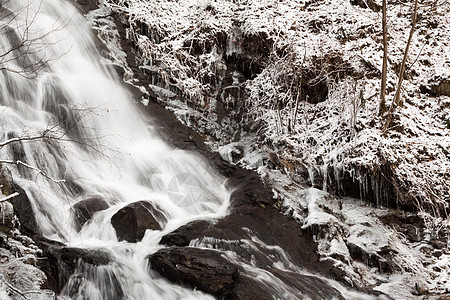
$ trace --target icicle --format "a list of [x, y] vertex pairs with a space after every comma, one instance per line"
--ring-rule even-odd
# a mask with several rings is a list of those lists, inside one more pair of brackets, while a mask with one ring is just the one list
[[328, 174], [328, 164], [324, 164], [321, 168], [322, 169], [323, 177], [323, 191], [327, 191]]
[[311, 187], [314, 187], [314, 183], [315, 177], [313, 167], [308, 167], [307, 170], [308, 170], [309, 178], [311, 185]]

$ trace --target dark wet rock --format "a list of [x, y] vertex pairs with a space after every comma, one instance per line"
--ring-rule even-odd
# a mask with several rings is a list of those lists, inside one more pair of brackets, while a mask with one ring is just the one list
[[90, 11], [98, 8], [98, 0], [71, 0], [72, 3], [84, 14], [89, 12]]
[[246, 210], [246, 207], [252, 207], [257, 206], [261, 208], [272, 207], [276, 202], [271, 191], [264, 186], [259, 177], [256, 173], [251, 172], [245, 173], [236, 172], [233, 182], [237, 188], [233, 192], [230, 197], [231, 204], [230, 205], [230, 209], [233, 211]]
[[100, 197], [92, 197], [90, 198], [84, 199], [75, 204], [73, 208], [75, 219], [75, 225], [79, 231], [83, 225], [92, 218], [92, 217], [96, 212], [104, 210], [108, 208], [109, 206], [108, 202], [104, 199]]
[[59, 253], [58, 253], [60, 261], [64, 263], [71, 268], [75, 268], [78, 261], [81, 260], [92, 265], [99, 266], [108, 264], [111, 260], [110, 254], [105, 250], [101, 250], [93, 249], [93, 250], [77, 248], [64, 247], [59, 249]]
[[38, 260], [38, 266], [47, 276], [47, 281], [44, 286], [59, 293], [67, 281], [74, 272], [79, 264], [83, 263], [95, 266], [107, 265], [111, 260], [109, 252], [105, 249], [91, 249], [93, 250], [68, 247], [65, 244], [42, 237], [36, 239], [36, 244], [42, 249], [44, 259]]
[[167, 221], [162, 211], [153, 204], [146, 201], [138, 201], [128, 205], [119, 210], [111, 219], [111, 223], [115, 230], [119, 241], [137, 242], [143, 239], [146, 229], [157, 230], [161, 230], [161, 226], [159, 222], [164, 223]]
[[11, 188], [13, 180], [12, 179], [12, 175], [9, 169], [4, 166], [0, 164], [0, 189], [3, 195], [7, 195], [11, 194]]
[[121, 280], [117, 277], [117, 273], [114, 267], [104, 268], [98, 268], [97, 266], [81, 262], [77, 267], [77, 271], [70, 277], [61, 292], [61, 295], [67, 296], [71, 299], [86, 299], [86, 295], [82, 292], [90, 285], [86, 282], [97, 282], [101, 277], [102, 281], [102, 288], [98, 290], [99, 299], [118, 300], [126, 299], [124, 291], [122, 287]]
[[196, 220], [184, 225], [172, 232], [162, 237], [160, 244], [170, 246], [188, 246], [191, 240], [197, 237], [199, 233], [204, 231], [210, 226], [210, 222], [203, 220]]
[[356, 5], [361, 7], [364, 8], [369, 8], [374, 11], [377, 12], [381, 11], [382, 6], [375, 1], [373, 0], [350, 0], [350, 2], [352, 5]]
[[313, 275], [299, 274], [295, 272], [284, 271], [279, 269], [272, 269], [271, 273], [275, 275], [282, 280], [292, 289], [298, 290], [300, 295], [307, 295], [313, 299], [329, 299], [344, 300], [345, 298], [341, 295], [339, 291], [334, 288], [330, 286], [323, 280], [317, 276]]
[[20, 231], [24, 234], [30, 236], [39, 235], [38, 227], [34, 213], [33, 206], [26, 193], [19, 185], [13, 184], [12, 189], [13, 192], [17, 192], [19, 195], [11, 199], [11, 203], [13, 204], [15, 213], [19, 220], [20, 224]]
[[271, 295], [262, 284], [258, 284], [254, 279], [247, 276], [241, 273], [239, 277], [239, 281], [237, 284], [233, 294], [229, 299], [238, 300], [266, 300], [273, 299]]
[[425, 225], [424, 220], [420, 216], [415, 213], [410, 213], [399, 210], [391, 210], [383, 215], [379, 216], [380, 221], [384, 224], [391, 227], [395, 230], [404, 234], [410, 241], [415, 242], [423, 241], [425, 237], [424, 228], [425, 230]]
[[[200, 234], [203, 236], [212, 237], [219, 239], [232, 240], [246, 239], [251, 240], [253, 236], [257, 238], [268, 245], [279, 245], [295, 264], [324, 274], [328, 274], [330, 266], [325, 263], [320, 263], [315, 242], [311, 236], [301, 228], [301, 225], [294, 220], [289, 219], [285, 216], [280, 215], [278, 211], [272, 207], [245, 207], [245, 210], [241, 210], [222, 219]], [[253, 258], [259, 263], [259, 267], [264, 268], [268, 267], [267, 256], [273, 253], [263, 252], [257, 253], [252, 252], [247, 254], [248, 259]], [[245, 251], [241, 249], [237, 252], [245, 258]]]
[[228, 297], [232, 294], [239, 276], [238, 269], [218, 252], [213, 250], [209, 250], [187, 247], [170, 247], [172, 248], [163, 249], [150, 256], [149, 259], [152, 268], [165, 277], [174, 282], [180, 282], [188, 285], [192, 287], [221, 298]]
[[[272, 299], [272, 296], [280, 292], [276, 284], [272, 285], [259, 281], [251, 275], [247, 274], [243, 268], [234, 264], [222, 256], [221, 253], [215, 250], [208, 250], [189, 247], [170, 247], [159, 251], [149, 257], [150, 267], [155, 270], [163, 276], [174, 282], [179, 282], [185, 284], [202, 291], [209, 293], [221, 299], [236, 299], [249, 300]], [[269, 266], [266, 270], [285, 283], [291, 292], [293, 291], [299, 295], [307, 295], [317, 299], [344, 299], [340, 293], [320, 278], [316, 276], [300, 274], [290, 271], [275, 269]], [[242, 254], [238, 251], [238, 255]]]

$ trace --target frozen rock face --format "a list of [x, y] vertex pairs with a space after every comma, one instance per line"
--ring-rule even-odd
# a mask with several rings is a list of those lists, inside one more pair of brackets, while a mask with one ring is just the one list
[[1, 261], [0, 272], [1, 279], [0, 282], [0, 298], [6, 300], [10, 300], [23, 298], [23, 295], [34, 295], [28, 299], [52, 300], [56, 297], [54, 292], [50, 290], [41, 289], [41, 285], [45, 283], [46, 277], [44, 273], [35, 266], [36, 261], [36, 257], [32, 255], [28, 255], [23, 257], [17, 257], [12, 253], [4, 248], [0, 248]]
[[[425, 215], [384, 208], [374, 208], [366, 204], [350, 198], [338, 199], [316, 189], [308, 189], [301, 192], [301, 198], [303, 202], [297, 203], [285, 203], [288, 213], [304, 224], [303, 228], [311, 233], [318, 244], [318, 251], [322, 261], [328, 261], [341, 272], [342, 279], [353, 285], [363, 286], [376, 285], [375, 290], [384, 292], [390, 289], [389, 295], [396, 299], [415, 299], [412, 295], [418, 293], [416, 285], [421, 287], [421, 294], [447, 294], [448, 271], [441, 268], [442, 260], [448, 260], [444, 253], [448, 254], [447, 235], [448, 221], [432, 224]], [[397, 289], [392, 287], [399, 281], [408, 282]]]

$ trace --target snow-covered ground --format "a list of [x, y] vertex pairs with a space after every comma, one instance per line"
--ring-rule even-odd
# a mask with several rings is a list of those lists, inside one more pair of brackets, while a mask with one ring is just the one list
[[[450, 4], [448, 0], [420, 1], [417, 28], [412, 41], [402, 92], [403, 106], [394, 108], [392, 122], [386, 123], [386, 115], [379, 115], [379, 101], [382, 55], [381, 12], [377, 1], [320, 0], [316, 1], [290, 0], [199, 0], [183, 1], [105, 0], [106, 5], [88, 15], [88, 19], [112, 52], [109, 59], [126, 70], [124, 80], [133, 83], [132, 71], [127, 67], [124, 54], [117, 45], [118, 32], [114, 30], [110, 9], [116, 12], [127, 26], [127, 37], [136, 44], [138, 66], [153, 80], [147, 88], [185, 123], [209, 135], [210, 143], [225, 159], [256, 170], [272, 186], [279, 199], [280, 210], [295, 218], [316, 236], [322, 258], [333, 262], [342, 272], [341, 279], [353, 285], [385, 292], [395, 299], [408, 299], [448, 294], [450, 290], [450, 267], [448, 207], [450, 200]], [[391, 106], [398, 79], [397, 75], [411, 26], [412, 2], [388, 1], [389, 50], [386, 103]], [[346, 193], [343, 179], [355, 180], [362, 199], [371, 193], [377, 208], [365, 201], [332, 196], [323, 190]], [[420, 214], [385, 208], [397, 204], [401, 207], [417, 208]], [[350, 2], [367, 3], [371, 8], [364, 8]]]
[[[257, 124], [258, 134], [275, 154], [287, 164], [293, 174], [303, 168], [324, 178], [331, 167], [336, 177], [353, 176], [364, 185], [367, 175], [389, 176], [401, 204], [418, 204], [426, 210], [428, 204], [442, 208], [448, 207], [449, 196], [450, 136], [450, 99], [448, 95], [429, 97], [450, 75], [450, 5], [448, 1], [420, 2], [419, 20], [409, 53], [409, 63], [402, 90], [403, 106], [395, 109], [393, 121], [386, 125], [386, 115], [379, 115], [379, 100], [382, 57], [381, 15], [379, 11], [350, 4], [349, 0], [295, 1], [218, 1], [162, 1], [121, 0], [107, 2], [116, 10], [127, 15], [129, 38], [135, 41], [139, 54], [140, 67], [148, 70], [155, 83], [179, 92], [180, 98], [160, 97], [189, 124], [214, 136], [212, 143], [220, 145], [238, 140], [256, 130], [239, 127], [230, 116], [219, 116], [218, 104], [224, 105], [230, 115], [237, 109], [242, 109], [245, 117], [237, 121]], [[387, 102], [391, 104], [396, 89], [398, 69], [402, 59], [411, 22], [411, 3], [394, 2], [388, 4], [389, 55], [388, 61]], [[245, 56], [252, 74], [243, 80], [233, 77], [233, 84], [223, 83], [227, 70], [226, 58]], [[232, 93], [220, 93], [223, 87], [243, 89], [244, 96], [240, 97]], [[184, 117], [180, 110], [190, 110], [191, 119]], [[370, 6], [381, 4], [372, 1]]]

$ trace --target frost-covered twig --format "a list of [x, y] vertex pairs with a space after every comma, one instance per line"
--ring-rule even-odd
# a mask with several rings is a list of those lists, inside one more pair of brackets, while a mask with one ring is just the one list
[[3, 274], [0, 274], [0, 277], [5, 284], [13, 291], [18, 294], [23, 298], [27, 300], [29, 299], [22, 290], [19, 289], [14, 286], [7, 280], [5, 278]]
[[57, 184], [64, 183], [67, 181], [64, 179], [55, 179], [40, 169], [36, 167], [30, 165], [26, 163], [19, 160], [14, 161], [10, 160], [0, 160], [0, 163], [11, 164], [16, 165], [20, 165], [37, 172], [38, 175], [41, 175]]
[[8, 201], [13, 198], [19, 195], [19, 194], [20, 193], [16, 192], [12, 194], [4, 197], [2, 198], [0, 198], [0, 203], [3, 202]]
[[24, 136], [12, 138], [2, 142], [0, 142], [0, 149], [10, 144], [26, 141], [33, 141], [40, 140], [42, 139], [51, 136], [49, 135], [52, 131], [52, 130], [56, 128], [56, 126], [53, 126], [52, 128], [44, 130], [42, 133], [42, 134], [35, 136]]

